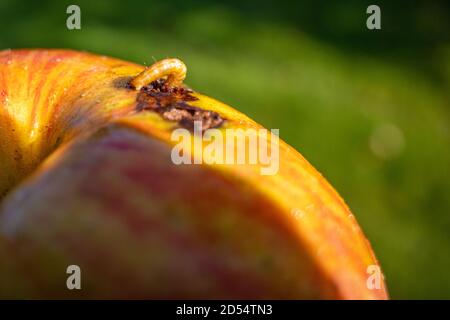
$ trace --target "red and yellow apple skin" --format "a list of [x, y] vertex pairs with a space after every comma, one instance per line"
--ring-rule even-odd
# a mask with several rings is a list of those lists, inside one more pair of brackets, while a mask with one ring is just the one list
[[[142, 66], [107, 57], [66, 50], [7, 50], [0, 53], [0, 298], [127, 298], [346, 299], [387, 299], [387, 293], [383, 279], [379, 288], [368, 286], [368, 267], [378, 264], [369, 244], [348, 207], [326, 180], [295, 150], [281, 141], [279, 145], [279, 172], [274, 175], [260, 175], [260, 165], [175, 165], [171, 160], [171, 151], [176, 142], [169, 139], [177, 124], [151, 111], [137, 112], [137, 91], [124, 84], [143, 70]], [[227, 120], [220, 128], [260, 129], [259, 125], [238, 111], [206, 96], [194, 93], [198, 100], [190, 103], [194, 106], [217, 112]], [[82, 290], [68, 290], [66, 268], [74, 264], [81, 268]]]

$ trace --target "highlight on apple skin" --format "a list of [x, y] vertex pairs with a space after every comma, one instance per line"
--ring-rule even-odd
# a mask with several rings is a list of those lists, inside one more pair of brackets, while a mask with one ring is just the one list
[[[190, 126], [191, 120], [199, 118], [208, 126], [221, 131], [228, 129], [258, 129], [262, 127], [235, 109], [178, 84], [169, 84], [170, 74], [147, 85], [137, 88], [129, 84], [144, 70], [142, 66], [112, 58], [74, 51], [36, 49], [0, 51], [0, 298], [97, 298], [306, 299], [387, 299], [387, 292], [382, 275], [378, 286], [370, 286], [370, 270], [379, 266], [371, 247], [346, 204], [324, 178], [294, 148], [279, 140], [279, 171], [273, 175], [261, 175], [259, 164], [225, 165], [220, 164], [176, 165], [171, 161], [172, 140], [171, 133], [177, 128]], [[66, 269], [71, 265], [80, 266], [82, 280], [82, 290], [68, 290]]]

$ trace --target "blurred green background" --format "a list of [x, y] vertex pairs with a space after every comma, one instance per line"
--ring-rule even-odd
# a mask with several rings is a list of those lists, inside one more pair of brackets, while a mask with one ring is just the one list
[[[448, 1], [318, 1], [226, 1], [222, 2], [190, 1], [108, 1], [104, 0], [70, 1], [36, 1], [0, 0], [0, 48], [43, 47], [73, 48], [109, 55], [143, 64], [151, 64], [155, 58], [178, 57], [188, 65], [187, 83], [198, 91], [208, 94], [237, 108], [269, 128], [280, 128], [280, 136], [297, 149], [333, 184], [350, 206], [371, 242], [384, 270], [391, 298], [450, 298], [450, 105], [450, 6]], [[382, 30], [372, 32], [366, 28], [366, 8], [370, 3], [381, 6]], [[81, 30], [66, 29], [66, 7], [74, 3], [81, 7]]]

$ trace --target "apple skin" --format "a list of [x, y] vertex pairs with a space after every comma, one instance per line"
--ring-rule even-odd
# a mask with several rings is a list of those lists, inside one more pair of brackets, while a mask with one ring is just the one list
[[[115, 59], [77, 51], [41, 50], [0, 51], [0, 191], [2, 195], [0, 207], [0, 298], [129, 298], [158, 299], [168, 298], [251, 299], [386, 299], [388, 295], [383, 278], [380, 288], [369, 289], [367, 267], [379, 265], [369, 244], [348, 207], [326, 180], [295, 150], [281, 141], [279, 146], [280, 164], [277, 175], [261, 176], [259, 165], [174, 165], [169, 157], [174, 143], [169, 137], [177, 125], [150, 111], [136, 112], [138, 92], [123, 84], [143, 70], [142, 66]], [[193, 93], [199, 99], [191, 105], [216, 112], [228, 121], [220, 128], [261, 128], [258, 124], [234, 109], [199, 93]], [[73, 264], [80, 266], [82, 273], [82, 290], [68, 290], [66, 268]]]

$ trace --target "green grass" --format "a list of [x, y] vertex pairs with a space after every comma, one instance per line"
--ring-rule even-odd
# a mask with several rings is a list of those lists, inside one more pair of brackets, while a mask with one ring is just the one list
[[305, 1], [307, 12], [283, 8], [263, 7], [260, 11], [234, 2], [226, 6], [197, 2], [155, 3], [148, 1], [137, 2], [79, 1], [82, 12], [82, 31], [68, 31], [65, 27], [65, 9], [70, 2], [59, 1], [27, 4], [4, 0], [0, 6], [0, 14], [4, 27], [0, 37], [0, 48], [32, 47], [64, 47], [96, 52], [151, 65], [153, 58], [180, 57], [188, 66], [187, 83], [197, 90], [230, 104], [269, 128], [279, 128], [281, 137], [301, 152], [337, 189], [349, 205], [369, 238], [384, 269], [392, 298], [450, 298], [450, 203], [450, 132], [449, 128], [450, 46], [445, 21], [450, 20], [439, 9], [440, 1], [430, 4], [428, 12], [444, 15], [444, 21], [419, 15], [414, 26], [408, 25], [410, 18], [420, 13], [421, 7], [399, 10], [397, 18], [407, 24], [402, 28], [396, 24], [393, 11], [383, 12], [385, 33], [375, 35], [365, 29], [364, 4], [348, 1], [348, 5], [335, 7], [336, 16], [328, 14], [324, 4]]

